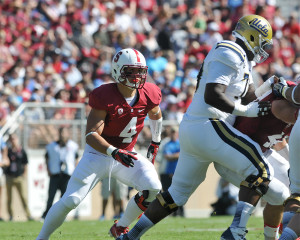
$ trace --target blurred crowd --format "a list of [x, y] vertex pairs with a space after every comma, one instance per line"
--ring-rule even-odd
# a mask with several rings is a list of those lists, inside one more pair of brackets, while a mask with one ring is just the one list
[[[55, 103], [73, 102], [86, 103], [90, 91], [102, 84], [114, 81], [110, 76], [112, 56], [122, 48], [136, 48], [144, 54], [149, 68], [148, 81], [153, 81], [161, 88], [163, 95], [161, 106], [164, 119], [180, 121], [191, 101], [195, 88], [197, 75], [204, 58], [215, 43], [223, 39], [233, 40], [231, 33], [239, 18], [247, 14], [257, 14], [263, 16], [271, 23], [274, 33], [274, 46], [267, 61], [255, 67], [254, 76], [257, 84], [275, 74], [296, 82], [300, 73], [300, 34], [299, 11], [291, 11], [289, 16], [283, 17], [280, 8], [276, 6], [276, 0], [126, 0], [122, 1], [90, 0], [41, 0], [37, 1], [21, 0], [0, 0], [0, 127], [4, 124], [8, 116], [23, 102], [48, 102]], [[64, 114], [53, 114], [46, 118], [65, 119], [77, 118], [74, 112], [64, 112]]]

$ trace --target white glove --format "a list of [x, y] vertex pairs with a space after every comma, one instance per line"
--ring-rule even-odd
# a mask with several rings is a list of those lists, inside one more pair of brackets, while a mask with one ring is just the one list
[[260, 102], [252, 102], [247, 105], [242, 105], [238, 103], [235, 103], [235, 107], [232, 113], [233, 115], [249, 117], [255, 117], [268, 115], [271, 108], [271, 103], [268, 101], [262, 101]]

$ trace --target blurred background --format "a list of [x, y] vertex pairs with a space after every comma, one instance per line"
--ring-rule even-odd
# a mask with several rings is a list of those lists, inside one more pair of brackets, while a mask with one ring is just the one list
[[[144, 54], [149, 68], [147, 81], [156, 83], [161, 89], [163, 95], [161, 105], [164, 121], [164, 138], [171, 137], [171, 129], [177, 127], [192, 99], [196, 84], [196, 77], [206, 55], [215, 43], [224, 39], [234, 40], [231, 33], [239, 18], [248, 14], [257, 14], [266, 18], [273, 27], [274, 45], [267, 60], [254, 68], [253, 77], [257, 86], [274, 74], [295, 82], [300, 81], [300, 4], [298, 0], [139, 0], [110, 1], [99, 0], [0, 0], [0, 136], [3, 142], [3, 150], [11, 144], [8, 139], [9, 134], [15, 133], [28, 156], [27, 171], [24, 172], [25, 196], [31, 216], [35, 219], [39, 219], [45, 209], [49, 179], [45, 162], [45, 145], [58, 139], [58, 129], [62, 126], [69, 127], [71, 139], [77, 143], [81, 154], [85, 143], [85, 122], [90, 109], [87, 103], [89, 92], [100, 85], [113, 82], [110, 72], [112, 56], [122, 48], [135, 48]], [[220, 195], [220, 186], [223, 186], [214, 170], [210, 167], [206, 180], [199, 188], [186, 205], [184, 216], [189, 217], [202, 217], [209, 216], [212, 210], [211, 205]], [[102, 207], [100, 183], [72, 215], [84, 219], [97, 219], [101, 215]], [[0, 207], [0, 218], [11, 220], [8, 213], [6, 183], [0, 180]], [[26, 213], [14, 188], [12, 202], [15, 220], [26, 221]], [[152, 136], [146, 120], [146, 126], [138, 138], [137, 150], [145, 153]], [[166, 160], [163, 150], [156, 163], [158, 171], [163, 175]], [[107, 214], [109, 218], [113, 217], [112, 200], [109, 200]]]

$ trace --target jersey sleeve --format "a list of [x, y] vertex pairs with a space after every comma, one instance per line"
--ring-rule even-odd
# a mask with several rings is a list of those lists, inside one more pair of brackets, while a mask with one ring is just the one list
[[100, 87], [95, 89], [89, 94], [89, 102], [88, 102], [90, 106], [94, 109], [101, 110], [107, 110], [107, 105], [105, 99], [105, 93], [102, 92], [103, 88]]
[[236, 46], [234, 44], [226, 42], [221, 42], [217, 44], [216, 49], [214, 55], [214, 59], [212, 60], [218, 61], [236, 70], [238, 70], [245, 64], [246, 58], [245, 54]]
[[219, 61], [212, 61], [208, 63], [207, 79], [207, 83], [215, 83], [222, 84], [228, 86], [230, 82], [230, 81], [236, 74], [236, 70], [233, 68]]
[[156, 85], [152, 83], [148, 83], [144, 85], [145, 91], [145, 95], [147, 102], [147, 110], [149, 111], [160, 104], [162, 96], [162, 94], [160, 88]]

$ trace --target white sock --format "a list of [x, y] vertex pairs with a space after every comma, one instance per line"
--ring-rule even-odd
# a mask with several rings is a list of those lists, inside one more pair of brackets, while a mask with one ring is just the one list
[[132, 222], [136, 220], [143, 211], [138, 207], [134, 199], [134, 195], [129, 201], [125, 210], [125, 211], [123, 215], [120, 219], [117, 224], [117, 226], [128, 227]]
[[36, 240], [48, 240], [50, 236], [64, 221], [67, 215], [72, 209], [67, 208], [62, 202], [63, 201], [59, 201], [52, 206], [47, 214], [46, 218], [45, 218], [43, 226]]
[[240, 201], [239, 201], [237, 205], [236, 212], [232, 223], [230, 227], [233, 227], [246, 228], [247, 223], [251, 215], [255, 208], [252, 204], [246, 202]]
[[271, 240], [278, 239], [279, 235], [278, 233], [279, 231], [279, 226], [277, 227], [272, 227], [265, 224], [264, 227], [264, 232], [265, 240]]

